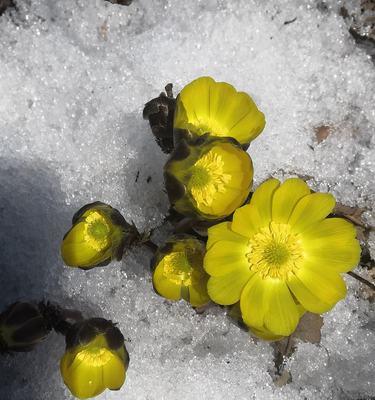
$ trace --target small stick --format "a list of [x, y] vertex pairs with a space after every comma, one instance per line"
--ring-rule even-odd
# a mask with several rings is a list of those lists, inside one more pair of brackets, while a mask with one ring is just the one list
[[375, 285], [369, 281], [357, 274], [351, 271], [350, 271], [346, 273], [359, 281], [364, 284], [371, 288], [371, 289], [375, 291]]

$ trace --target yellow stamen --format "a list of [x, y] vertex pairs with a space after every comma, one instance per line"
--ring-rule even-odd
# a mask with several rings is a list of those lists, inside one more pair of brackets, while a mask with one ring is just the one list
[[191, 279], [192, 272], [192, 268], [188, 258], [186, 252], [182, 251], [183, 252], [174, 252], [171, 254], [165, 256], [163, 260], [164, 262], [164, 276], [173, 282], [179, 285], [190, 286], [192, 282]]
[[289, 274], [297, 270], [299, 267], [303, 257], [303, 253], [300, 236], [293, 233], [288, 224], [278, 224], [272, 221], [268, 227], [262, 228], [260, 232], [253, 236], [249, 241], [249, 253], [246, 254], [250, 265], [250, 269], [255, 272], [259, 272], [263, 278], [270, 277], [286, 280]]
[[192, 174], [188, 184], [188, 188], [198, 205], [202, 204], [206, 206], [211, 206], [214, 200], [216, 193], [224, 193], [226, 190], [226, 185], [232, 178], [230, 174], [224, 173], [224, 163], [221, 156], [215, 153], [213, 149], [198, 160], [193, 166], [190, 172]]
[[109, 225], [105, 217], [101, 213], [94, 211], [88, 215], [85, 220], [86, 224], [85, 223], [84, 237], [85, 241], [94, 249], [99, 252], [103, 250], [109, 246], [110, 242], [110, 234], [111, 230]]

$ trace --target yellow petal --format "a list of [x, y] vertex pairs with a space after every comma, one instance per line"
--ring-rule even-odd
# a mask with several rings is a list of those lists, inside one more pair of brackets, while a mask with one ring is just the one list
[[86, 223], [83, 221], [75, 225], [68, 231], [63, 240], [66, 244], [71, 243], [84, 243], [85, 241], [85, 227]]
[[[61, 254], [65, 264], [69, 266], [81, 266], [79, 267], [91, 266], [105, 260], [107, 257], [104, 258], [102, 253], [98, 252], [86, 243], [82, 242], [76, 243], [70, 242], [66, 243], [64, 239], [61, 246]], [[104, 253], [105, 255], [108, 253]]]
[[286, 180], [275, 192], [273, 196], [272, 207], [272, 221], [279, 223], [287, 223], [292, 212], [295, 206], [300, 199], [306, 195], [310, 194], [310, 190], [307, 184], [302, 180], [298, 178], [292, 178]]
[[233, 221], [231, 227], [233, 231], [245, 237], [250, 238], [261, 229], [263, 222], [257, 208], [255, 208], [252, 204], [248, 204], [241, 207], [236, 210], [233, 216]]
[[264, 324], [264, 317], [268, 310], [270, 305], [268, 300], [269, 294], [268, 290], [269, 286], [266, 285], [260, 274], [256, 273], [251, 278], [242, 291], [240, 301], [240, 306], [243, 320], [246, 325], [261, 329]]
[[[323, 303], [327, 304], [328, 306], [333, 307], [337, 302], [345, 297], [346, 293], [346, 287], [344, 282], [340, 275], [337, 272], [326, 266], [321, 264], [316, 265], [313, 263], [306, 261], [295, 273], [296, 277], [300, 280], [307, 289]], [[307, 310], [309, 310], [307, 306], [308, 302], [312, 303], [308, 298], [307, 294], [306, 293], [302, 303], [302, 296], [301, 298], [301, 302]]]
[[280, 183], [277, 179], [271, 178], [266, 181], [259, 186], [255, 191], [251, 199], [250, 203], [253, 207], [257, 209], [261, 220], [261, 224], [260, 228], [267, 226], [271, 220], [272, 212], [272, 202], [273, 196]]
[[361, 248], [359, 242], [355, 239], [356, 231], [352, 224], [340, 218], [328, 218], [312, 226], [302, 234], [304, 252], [306, 252], [305, 257], [316, 264], [321, 264], [340, 272], [347, 272], [357, 266], [360, 260]]
[[197, 283], [195, 281], [189, 288], [189, 303], [194, 307], [200, 307], [208, 303], [209, 303], [210, 299], [208, 294], [207, 291], [207, 278], [204, 278], [202, 281]]
[[[210, 99], [209, 95], [210, 91], [210, 87], [214, 80], [209, 77], [202, 77], [193, 81], [184, 87], [177, 98], [177, 111], [175, 115], [174, 127], [185, 129], [186, 127], [186, 122], [198, 128], [209, 119], [210, 111]], [[183, 121], [186, 116], [189, 121]]]
[[116, 356], [116, 355], [112, 353], [112, 357], [107, 364], [103, 366], [103, 382], [105, 387], [112, 390], [119, 390], [125, 382], [125, 378], [126, 374], [124, 365], [120, 358]]
[[265, 118], [264, 114], [257, 109], [254, 102], [250, 98], [251, 102], [254, 107], [250, 112], [245, 115], [230, 127], [229, 136], [236, 138], [239, 142], [243, 144], [248, 143], [256, 138], [263, 130], [265, 126]]
[[313, 193], [301, 198], [296, 205], [289, 219], [288, 224], [292, 227], [294, 231], [301, 233], [311, 226], [327, 217], [332, 211], [335, 205], [335, 199], [331, 194], [325, 193]]
[[237, 242], [241, 243], [245, 245], [248, 243], [248, 239], [232, 231], [231, 226], [232, 222], [223, 222], [208, 228], [208, 238], [206, 248], [208, 249], [212, 247], [212, 245], [219, 241], [226, 241]]
[[247, 246], [245, 244], [237, 242], [219, 241], [210, 247], [204, 258], [204, 268], [208, 274], [215, 276], [219, 276], [227, 274], [235, 270], [242, 269], [249, 270], [249, 264], [245, 254], [248, 252]]
[[[222, 163], [222, 175], [230, 179], [223, 186], [222, 190], [216, 190], [213, 201], [209, 207], [200, 207], [204, 213], [220, 217], [224, 217], [232, 213], [237, 208], [242, 205], [248, 196], [251, 188], [253, 175], [253, 168], [251, 158], [245, 151], [231, 143], [223, 143], [219, 142], [214, 148], [215, 155], [219, 157]], [[234, 169], [240, 169], [242, 173], [233, 172], [229, 172]]]
[[61, 365], [61, 372], [65, 383], [74, 396], [81, 399], [87, 399], [96, 396], [105, 390], [103, 383], [101, 367], [95, 367], [90, 364], [86, 364], [85, 361], [79, 360], [77, 356], [68, 368], [62, 360]]
[[231, 99], [236, 91], [233, 86], [227, 83], [223, 82], [216, 82], [213, 80], [211, 80], [209, 89], [210, 91], [210, 122], [214, 127], [215, 121], [218, 126], [218, 132], [212, 132], [214, 135], [225, 136], [227, 132], [223, 130], [225, 126], [227, 131], [228, 128], [222, 123], [221, 116], [228, 113], [228, 99]]
[[270, 331], [263, 327], [264, 328], [259, 328], [249, 327], [250, 332], [252, 333], [259, 338], [269, 341], [275, 341], [280, 340], [284, 338], [284, 336], [278, 335], [276, 335]]
[[269, 289], [269, 299], [268, 297], [269, 305], [268, 311], [264, 317], [264, 322], [265, 328], [276, 335], [287, 336], [294, 332], [299, 322], [299, 314], [294, 300], [285, 282], [278, 279], [267, 279], [268, 283], [271, 287]]
[[164, 275], [164, 265], [162, 260], [156, 268], [153, 274], [153, 285], [157, 293], [159, 293], [161, 296], [171, 300], [177, 300], [181, 299], [181, 285], [177, 285], [177, 284], [167, 279]]
[[313, 225], [303, 232], [303, 237], [305, 241], [312, 241], [318, 239], [327, 239], [335, 237], [341, 240], [347, 240], [355, 238], [356, 234], [356, 230], [352, 223], [349, 222], [342, 218], [328, 218]]
[[302, 304], [305, 309], [311, 312], [320, 314], [326, 312], [332, 308], [332, 304], [328, 304], [323, 301], [307, 288], [303, 282], [299, 278], [292, 273], [288, 278], [287, 284], [289, 288], [298, 301]]
[[243, 144], [248, 143], [252, 140], [263, 130], [265, 123], [263, 113], [259, 112], [255, 104], [247, 93], [238, 92], [232, 87], [232, 93], [225, 97], [221, 95], [225, 102], [214, 114], [211, 120], [218, 121], [218, 124], [222, 127], [220, 136], [223, 135], [233, 137]]
[[111, 248], [105, 249], [98, 251], [91, 246], [85, 239], [85, 222], [79, 222], [78, 224], [74, 225], [64, 238], [61, 244], [61, 254], [65, 264], [74, 267], [90, 267], [105, 261], [106, 260], [111, 257]]
[[216, 277], [211, 277], [208, 282], [207, 287], [208, 293], [211, 299], [215, 302], [222, 305], [230, 305], [235, 303], [239, 301], [241, 294], [242, 290], [253, 274], [250, 270], [242, 269], [238, 269], [228, 274]]
[[265, 329], [276, 335], [287, 336], [295, 330], [299, 320], [299, 312], [290, 292], [284, 281], [270, 277], [262, 278], [259, 273], [253, 276], [245, 287], [241, 295], [241, 310], [244, 322], [249, 326], [260, 330]]

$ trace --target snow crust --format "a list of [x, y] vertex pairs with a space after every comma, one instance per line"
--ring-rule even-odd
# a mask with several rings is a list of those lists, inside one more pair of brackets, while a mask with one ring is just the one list
[[[160, 93], [166, 83], [174, 82], [175, 94], [192, 79], [205, 74], [231, 83], [238, 89], [250, 93], [266, 116], [267, 125], [263, 133], [249, 148], [255, 169], [255, 186], [270, 176], [285, 178], [297, 174], [305, 177], [314, 190], [331, 191], [341, 203], [366, 208], [366, 221], [374, 226], [375, 69], [369, 56], [355, 44], [339, 11], [343, 2], [331, 0], [323, 3], [311, 0], [195, 0], [135, 0], [129, 8], [98, 0], [18, 1], [18, 12], [11, 11], [0, 17], [0, 264], [0, 309], [21, 298], [50, 299], [69, 307], [80, 309], [88, 316], [102, 316], [117, 322], [126, 338], [131, 360], [126, 383], [120, 392], [105, 392], [99, 399], [157, 400], [220, 399], [367, 399], [375, 397], [373, 305], [361, 298], [360, 285], [347, 277], [349, 296], [324, 317], [321, 345], [301, 343], [288, 363], [293, 382], [281, 387], [275, 387], [273, 350], [268, 343], [258, 342], [228, 320], [222, 308], [213, 306], [200, 316], [184, 303], [170, 303], [153, 293], [149, 268], [151, 253], [146, 249], [134, 249], [121, 262], [86, 272], [65, 267], [59, 255], [59, 245], [74, 212], [83, 205], [95, 200], [104, 201], [119, 209], [128, 221], [133, 221], [141, 231], [155, 228], [155, 240], [161, 242], [171, 227], [162, 226], [169, 203], [163, 190], [162, 167], [166, 159], [152, 139], [148, 124], [142, 120], [143, 104]], [[32, 353], [0, 358], [0, 398], [19, 400], [72, 399], [60, 378], [58, 362], [64, 350], [64, 339], [53, 333], [45, 343]], [[316, 128], [330, 126], [332, 133], [319, 144], [316, 138]], [[370, 249], [375, 248], [373, 235]]]

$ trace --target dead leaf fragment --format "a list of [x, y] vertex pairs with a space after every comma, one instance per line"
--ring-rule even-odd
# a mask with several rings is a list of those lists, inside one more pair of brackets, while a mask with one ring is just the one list
[[324, 125], [320, 126], [315, 128], [315, 133], [317, 140], [318, 143], [320, 143], [326, 139], [333, 131], [333, 130], [332, 126]]
[[300, 322], [292, 336], [294, 340], [298, 339], [305, 342], [317, 344], [320, 343], [321, 337], [321, 329], [323, 325], [323, 318], [319, 314], [315, 314], [306, 312], [301, 319]]
[[366, 224], [365, 223], [362, 219], [362, 214], [367, 210], [364, 208], [347, 206], [340, 203], [336, 203], [336, 205], [333, 211], [333, 214], [347, 219], [354, 223], [356, 225], [361, 227], [366, 228]]
[[106, 41], [108, 40], [108, 27], [107, 20], [105, 20], [101, 26], [99, 28], [99, 34], [102, 39]]
[[278, 376], [274, 379], [274, 383], [277, 387], [281, 387], [284, 386], [292, 381], [292, 377], [290, 371], [286, 370], [283, 370], [280, 376]]
[[281, 340], [273, 343], [275, 354], [275, 361], [276, 375], [274, 379], [275, 385], [280, 386], [286, 385], [287, 383], [291, 382], [292, 378], [289, 371], [285, 370], [284, 366], [285, 366], [287, 358], [291, 356], [295, 350], [297, 344], [297, 340], [301, 340], [305, 342], [316, 344], [320, 343], [321, 337], [321, 329], [323, 325], [323, 319], [320, 315], [306, 312], [301, 319], [295, 331], [292, 335]]

